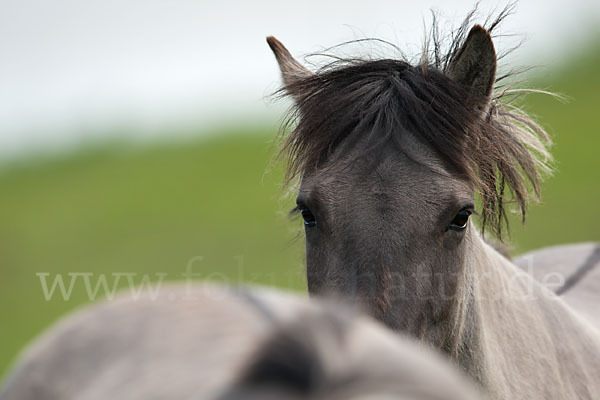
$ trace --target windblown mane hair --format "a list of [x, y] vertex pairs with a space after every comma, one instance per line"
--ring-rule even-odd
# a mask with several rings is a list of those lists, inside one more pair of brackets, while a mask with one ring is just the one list
[[[288, 126], [294, 127], [288, 135], [282, 134], [281, 155], [288, 159], [286, 183], [310, 173], [335, 157], [340, 144], [351, 145], [359, 140], [368, 140], [369, 151], [376, 151], [386, 145], [395, 145], [400, 152], [399, 137], [410, 132], [435, 151], [451, 171], [472, 182], [481, 200], [482, 231], [489, 228], [501, 240], [504, 227], [508, 228], [507, 205], [515, 202], [524, 222], [531, 187], [536, 199], [540, 198], [540, 180], [543, 172], [550, 172], [549, 164], [551, 157], [547, 149], [551, 142], [543, 128], [505, 99], [514, 100], [515, 94], [532, 91], [514, 89], [509, 85], [500, 84], [508, 75], [496, 77], [494, 93], [486, 110], [477, 109], [465, 101], [469, 96], [468, 90], [447, 77], [448, 67], [464, 42], [474, 14], [474, 9], [447, 41], [440, 38], [435, 17], [418, 66], [404, 60], [386, 59], [339, 59], [308, 76], [300, 78], [283, 87], [282, 93], [292, 96], [295, 101], [282, 132], [289, 131]], [[485, 27], [491, 33], [510, 12], [510, 5]]]

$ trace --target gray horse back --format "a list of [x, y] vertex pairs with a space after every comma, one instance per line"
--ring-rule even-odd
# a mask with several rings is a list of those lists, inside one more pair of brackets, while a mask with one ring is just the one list
[[597, 328], [600, 329], [600, 274], [600, 243], [589, 242], [554, 246], [526, 253], [517, 257], [514, 261], [517, 265], [564, 299], [566, 303]]

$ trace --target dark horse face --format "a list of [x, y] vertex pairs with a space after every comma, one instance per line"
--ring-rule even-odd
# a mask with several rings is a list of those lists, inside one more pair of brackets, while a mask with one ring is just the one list
[[421, 324], [419, 313], [426, 312], [429, 318], [442, 319], [456, 293], [465, 254], [465, 236], [470, 229], [469, 216], [474, 210], [473, 189], [468, 183], [452, 176], [430, 152], [410, 136], [404, 136], [402, 146], [410, 151], [410, 158], [393, 147], [383, 148], [372, 156], [361, 156], [365, 150], [362, 145], [356, 146], [348, 155], [348, 161], [326, 167], [303, 177], [297, 200], [297, 206], [305, 221], [307, 274], [308, 287], [311, 294], [339, 294], [360, 300], [370, 313], [394, 328], [418, 329], [406, 324]]
[[305, 226], [308, 288], [311, 294], [337, 294], [359, 301], [370, 313], [394, 328], [408, 330], [419, 336], [426, 335], [426, 326], [448, 319], [463, 279], [468, 243], [474, 233], [468, 217], [474, 212], [474, 180], [462, 153], [469, 151], [465, 139], [483, 117], [489, 101], [495, 78], [496, 56], [489, 32], [476, 25], [442, 70], [390, 60], [367, 61], [316, 74], [310, 72], [294, 59], [281, 43], [271, 36], [268, 41], [280, 65], [286, 90], [296, 101], [299, 116], [298, 125], [287, 144], [296, 161], [301, 185], [297, 198], [297, 211], [302, 214]]

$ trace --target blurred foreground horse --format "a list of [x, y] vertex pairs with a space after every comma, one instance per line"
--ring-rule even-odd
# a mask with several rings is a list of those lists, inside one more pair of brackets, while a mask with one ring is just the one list
[[17, 400], [196, 399], [241, 400], [348, 399], [467, 400], [480, 398], [467, 380], [441, 357], [411, 340], [398, 337], [374, 321], [336, 305], [317, 302], [272, 290], [260, 289], [251, 290], [231, 289], [207, 284], [203, 286], [162, 288], [157, 298], [145, 297], [133, 301], [129, 295], [84, 309], [68, 317], [40, 338], [26, 352], [0, 392], [0, 400]]
[[[435, 29], [418, 65], [395, 59], [339, 59], [314, 73], [305, 67], [274, 37], [266, 38], [281, 68], [284, 90], [295, 102], [290, 121], [295, 127], [283, 141], [282, 154], [289, 159], [287, 181], [299, 184], [295, 211], [304, 217], [308, 287], [311, 294], [335, 294], [363, 304], [372, 315], [397, 331], [406, 332], [444, 351], [497, 399], [600, 399], [600, 269], [598, 265], [598, 243], [534, 253], [535, 276], [562, 271], [567, 283], [555, 294], [487, 244], [470, 220], [473, 213], [480, 215], [482, 228], [501, 237], [507, 221], [507, 203], [514, 203], [525, 216], [529, 186], [539, 197], [541, 173], [549, 172], [548, 136], [540, 126], [503, 99], [516, 91], [496, 76], [497, 58], [490, 31], [508, 14], [504, 12], [488, 28], [471, 24], [469, 17], [457, 31], [446, 53]], [[559, 270], [553, 265], [558, 252], [566, 265]]]

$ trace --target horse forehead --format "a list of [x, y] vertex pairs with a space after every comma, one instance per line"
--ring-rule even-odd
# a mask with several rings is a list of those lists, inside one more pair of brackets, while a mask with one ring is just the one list
[[445, 176], [441, 175], [428, 166], [415, 161], [401, 152], [397, 152], [392, 156], [382, 154], [381, 158], [374, 161], [368, 159], [356, 160], [349, 165], [342, 165], [321, 170], [303, 180], [301, 192], [313, 197], [318, 197], [321, 201], [337, 203], [351, 199], [355, 202], [380, 200], [385, 202], [404, 199], [414, 201], [423, 196], [427, 197], [432, 190], [439, 195], [450, 187]]
[[361, 163], [357, 163], [356, 169], [359, 173], [348, 174], [353, 186], [357, 188], [365, 188], [376, 193], [388, 191], [404, 191], [417, 190], [421, 187], [442, 184], [452, 178], [436, 155], [425, 146], [407, 147], [388, 146], [373, 162], [368, 159]]
[[376, 195], [412, 193], [411, 197], [425, 195], [434, 187], [441, 191], [450, 190], [453, 185], [454, 178], [434, 151], [412, 134], [405, 132], [396, 139], [395, 143], [386, 144], [382, 149], [365, 152], [365, 148], [370, 145], [368, 141], [361, 142], [344, 156], [340, 157], [335, 157], [323, 167], [302, 178], [302, 192], [318, 194], [323, 200], [339, 200], [340, 196], [346, 199], [348, 195], [359, 196], [372, 194]]

